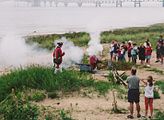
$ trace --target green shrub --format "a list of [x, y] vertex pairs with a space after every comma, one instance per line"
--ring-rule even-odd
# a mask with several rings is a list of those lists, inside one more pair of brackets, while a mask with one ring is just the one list
[[[82, 73], [78, 71], [68, 70], [64, 70], [62, 73], [54, 74], [52, 69], [48, 67], [35, 66], [31, 66], [24, 69], [17, 69], [6, 75], [0, 76], [0, 101], [1, 101], [6, 98], [7, 95], [10, 94], [12, 89], [14, 89], [17, 91], [21, 91], [25, 88], [27, 88], [39, 90], [44, 90], [47, 92], [60, 92], [64, 94], [65, 93], [77, 91], [80, 91], [81, 88], [89, 87], [101, 93], [107, 92], [107, 89], [110, 89], [112, 85], [111, 83], [107, 82], [101, 82], [103, 81], [98, 82], [94, 81], [89, 73]], [[44, 98], [44, 95], [36, 94], [34, 98], [36, 100]]]
[[37, 102], [44, 100], [46, 97], [45, 93], [40, 91], [37, 91], [30, 96], [30, 100]]
[[[112, 65], [115, 69], [120, 70], [129, 70], [133, 67], [131, 66], [134, 66], [134, 64], [130, 62], [123, 62], [120, 61], [116, 62], [112, 62]], [[112, 67], [108, 68], [111, 69], [112, 69]]]
[[164, 112], [158, 111], [157, 111], [155, 115], [155, 120], [163, 120], [164, 118]]
[[158, 85], [162, 92], [163, 95], [164, 93], [164, 81], [158, 81], [154, 84], [157, 85]]
[[154, 91], [154, 99], [160, 99], [160, 95], [158, 91]]
[[76, 45], [79, 46], [83, 46], [87, 45], [90, 39], [89, 33], [83, 32], [73, 32], [73, 33], [57, 34], [42, 35], [30, 36], [26, 37], [25, 40], [26, 38], [26, 43], [31, 44], [36, 43], [40, 46], [38, 47], [44, 48], [48, 48], [46, 49], [52, 50], [54, 47], [54, 42], [55, 40], [59, 40], [62, 37], [67, 37], [65, 38], [71, 41]]
[[61, 120], [74, 120], [70, 117], [68, 117], [68, 115], [62, 110], [60, 112]]
[[25, 98], [27, 97], [21, 94], [17, 95], [14, 93], [13, 93], [9, 95], [4, 101], [0, 103], [0, 113], [3, 117], [4, 120], [37, 120], [38, 118], [39, 113], [38, 108], [37, 106], [30, 104], [30, 102]]

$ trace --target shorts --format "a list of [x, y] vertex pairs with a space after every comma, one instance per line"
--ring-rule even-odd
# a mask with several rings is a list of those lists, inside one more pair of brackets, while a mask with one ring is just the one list
[[140, 94], [139, 89], [129, 89], [128, 92], [128, 102], [133, 103], [133, 102], [138, 103], [140, 102]]
[[129, 54], [128, 52], [128, 56], [129, 58], [132, 57], [130, 52]]
[[147, 55], [149, 56], [145, 56], [146, 61], [147, 60], [150, 60], [151, 59], [151, 55]]
[[161, 46], [160, 48], [160, 52], [159, 50], [161, 57], [164, 57], [164, 46]]

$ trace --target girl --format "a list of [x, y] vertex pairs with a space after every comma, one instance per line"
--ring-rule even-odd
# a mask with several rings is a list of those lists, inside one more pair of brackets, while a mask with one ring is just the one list
[[150, 109], [150, 114], [149, 118], [152, 118], [153, 114], [153, 104], [154, 92], [153, 77], [152, 76], [148, 76], [147, 81], [146, 83], [144, 80], [142, 80], [145, 85], [146, 85], [145, 90], [145, 117], [147, 117], [148, 113], [148, 105]]

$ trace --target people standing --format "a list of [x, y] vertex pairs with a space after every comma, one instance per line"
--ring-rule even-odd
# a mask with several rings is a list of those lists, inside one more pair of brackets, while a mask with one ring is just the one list
[[111, 62], [113, 58], [114, 46], [114, 42], [116, 41], [112, 41], [112, 43], [110, 45], [109, 54], [110, 52], [110, 56]]
[[134, 103], [136, 104], [137, 116], [139, 118], [141, 117], [140, 112], [140, 103], [139, 105], [140, 100], [140, 96], [139, 85], [140, 81], [138, 77], [137, 78], [136, 73], [137, 71], [135, 67], [132, 67], [131, 72], [131, 77], [130, 75], [127, 79], [128, 87], [128, 101], [130, 105], [129, 110], [130, 108], [130, 115], [127, 116], [128, 118], [133, 119], [134, 117], [133, 118], [134, 108]]
[[144, 64], [145, 58], [145, 47], [142, 43], [138, 48], [138, 49], [139, 61], [140, 59], [142, 66]]
[[145, 90], [145, 95], [144, 93], [145, 97], [145, 117], [147, 117], [148, 113], [148, 106], [150, 110], [150, 114], [149, 118], [152, 118], [153, 114], [153, 104], [154, 92], [153, 77], [152, 76], [148, 76], [147, 81], [146, 83], [143, 79], [142, 82], [146, 85]]
[[61, 46], [62, 48], [63, 44], [62, 42], [58, 42], [57, 45], [57, 46], [53, 52], [53, 60], [55, 69], [54, 73], [57, 73], [58, 71], [62, 72], [62, 67], [60, 67], [61, 63], [62, 63], [62, 59], [65, 54], [66, 53], [62, 52]]

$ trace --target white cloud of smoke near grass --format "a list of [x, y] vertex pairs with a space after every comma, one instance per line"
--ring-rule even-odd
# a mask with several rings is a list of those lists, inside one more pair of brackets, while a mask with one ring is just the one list
[[102, 54], [103, 48], [103, 47], [100, 42], [100, 37], [99, 39], [100, 35], [99, 32], [94, 32], [96, 33], [90, 33], [91, 39], [88, 44], [88, 46], [87, 50], [86, 50], [89, 56], [92, 55], [97, 55]]
[[47, 64], [51, 62], [51, 58], [48, 62], [46, 58], [45, 60], [44, 57], [45, 55], [49, 55], [50, 57], [50, 53], [42, 49], [37, 49], [36, 45], [32, 45], [32, 46], [26, 44], [24, 39], [20, 36], [14, 33], [8, 32], [10, 33], [6, 33], [5, 36], [2, 37], [0, 41], [0, 68], [3, 67], [8, 67], [10, 66], [15, 67], [27, 65], [34, 64]]
[[79, 47], [74, 45], [74, 43], [70, 41], [63, 37], [64, 38], [62, 38], [59, 40], [55, 41], [55, 45], [57, 45], [57, 42], [63, 42], [62, 51], [66, 53], [65, 54], [63, 58], [63, 60], [62, 67], [67, 68], [71, 66], [76, 63], [81, 63], [81, 62], [83, 58], [84, 53], [82, 48]]

